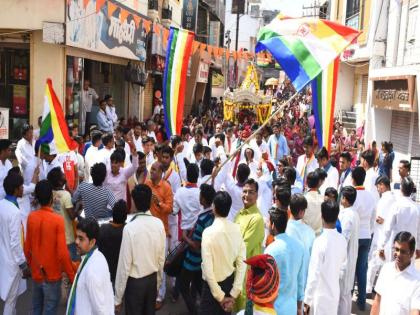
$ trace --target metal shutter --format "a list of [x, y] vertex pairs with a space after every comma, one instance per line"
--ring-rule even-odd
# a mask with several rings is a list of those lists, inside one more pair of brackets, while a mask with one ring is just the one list
[[416, 112], [415, 111], [414, 116], [413, 136], [412, 140], [411, 157], [420, 157], [420, 152], [419, 133], [419, 124], [418, 113]]
[[391, 141], [393, 145], [395, 151], [398, 151], [404, 154], [408, 154], [409, 144], [410, 123], [411, 119], [411, 112], [396, 111], [392, 111], [391, 134]]

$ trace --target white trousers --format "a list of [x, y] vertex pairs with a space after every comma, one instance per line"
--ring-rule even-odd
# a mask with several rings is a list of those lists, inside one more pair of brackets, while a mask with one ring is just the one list
[[16, 305], [19, 294], [19, 287], [21, 279], [21, 277], [20, 273], [18, 273], [13, 281], [12, 285], [11, 285], [9, 293], [7, 297], [6, 298], [3, 313], [3, 315], [15, 315], [16, 313]]
[[374, 252], [369, 260], [368, 265], [367, 276], [367, 280], [366, 293], [372, 293], [375, 283], [376, 277], [378, 273], [382, 267], [384, 263], [384, 261], [379, 257], [379, 253], [377, 252], [378, 251]]
[[[162, 274], [162, 281], [159, 290], [158, 289], [157, 301], [161, 302], [165, 299], [166, 291], [166, 274], [164, 271]], [[168, 237], [166, 238], [165, 247], [165, 257], [167, 256], [169, 247], [170, 238]]]
[[338, 308], [338, 315], [351, 315], [352, 300], [352, 296], [351, 291], [347, 292], [340, 292], [340, 298]]

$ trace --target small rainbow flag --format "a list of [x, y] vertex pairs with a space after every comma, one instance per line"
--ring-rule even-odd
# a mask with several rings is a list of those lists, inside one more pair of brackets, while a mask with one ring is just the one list
[[44, 153], [51, 154], [63, 153], [68, 152], [77, 148], [77, 144], [70, 136], [61, 105], [53, 89], [51, 79], [47, 79], [47, 82], [45, 90], [44, 103], [44, 108], [42, 117], [42, 121], [40, 129], [40, 137], [35, 144], [37, 151], [40, 145]]
[[194, 36], [194, 33], [187, 30], [171, 27], [168, 41], [164, 74], [163, 87], [163, 101], [166, 130], [169, 137], [173, 135], [180, 134], [182, 126], [183, 120], [184, 103], [185, 97], [186, 79], [189, 60], [191, 53]]
[[328, 151], [330, 151], [334, 120], [334, 115], [336, 94], [338, 73], [339, 64], [340, 62], [338, 57], [334, 61], [311, 82], [312, 94], [312, 105], [315, 121], [316, 134], [319, 148], [325, 146]]
[[322, 71], [354, 40], [360, 35], [359, 31], [328, 20], [309, 18], [291, 18], [285, 17], [280, 14], [269, 24], [261, 29], [258, 35], [258, 40], [255, 51], [268, 50], [273, 56], [283, 69], [292, 82], [296, 90], [299, 91], [315, 78]]

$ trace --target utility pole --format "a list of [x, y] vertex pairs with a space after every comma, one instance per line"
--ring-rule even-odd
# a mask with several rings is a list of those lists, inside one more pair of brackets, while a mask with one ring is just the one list
[[[239, 7], [239, 0], [236, 1], [238, 1], [237, 4], [236, 28], [235, 43], [235, 50], [237, 53], [238, 49], [239, 29], [240, 14]], [[236, 57], [235, 64], [235, 84], [236, 82], [235, 87], [239, 84], [238, 79], [238, 64], [237, 59]]]

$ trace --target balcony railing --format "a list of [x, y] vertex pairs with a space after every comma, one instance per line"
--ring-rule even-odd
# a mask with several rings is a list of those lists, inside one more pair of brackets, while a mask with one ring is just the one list
[[356, 13], [346, 18], [346, 25], [355, 29], [359, 29], [359, 12]]
[[158, 11], [158, 0], [148, 0], [148, 10], [154, 10]]
[[162, 11], [162, 19], [172, 20], [172, 9], [170, 8], [163, 8]]

